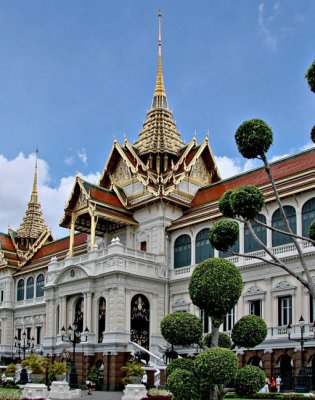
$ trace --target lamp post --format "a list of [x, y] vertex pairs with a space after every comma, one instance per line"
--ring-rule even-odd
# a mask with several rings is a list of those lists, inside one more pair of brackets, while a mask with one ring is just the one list
[[[25, 330], [22, 335], [22, 339], [15, 336], [14, 341], [15, 339], [15, 347], [19, 349], [18, 350], [19, 358], [21, 358], [21, 349], [23, 352], [23, 361], [25, 358], [26, 350], [29, 349], [33, 352], [35, 340], [34, 337], [30, 338], [26, 338], [27, 334], [26, 336]], [[22, 343], [23, 340], [23, 345]]]
[[301, 363], [299, 373], [297, 377], [295, 391], [301, 393], [305, 393], [309, 392], [310, 388], [310, 382], [309, 377], [306, 373], [305, 371], [304, 348], [304, 343], [309, 340], [311, 340], [314, 338], [310, 338], [306, 339], [304, 336], [305, 330], [305, 322], [303, 317], [302, 314], [299, 320], [300, 334], [301, 332], [300, 338], [291, 338], [291, 334], [292, 328], [291, 324], [288, 324], [287, 328], [288, 338], [290, 340], [300, 342], [301, 356]]
[[75, 360], [75, 352], [76, 344], [78, 344], [82, 342], [86, 342], [87, 342], [88, 336], [89, 331], [87, 327], [86, 328], [84, 332], [85, 337], [85, 341], [82, 341], [81, 337], [81, 333], [76, 322], [76, 321], [71, 325], [69, 327], [67, 333], [66, 332], [64, 327], [62, 327], [61, 332], [61, 336], [62, 334], [61, 340], [67, 342], [71, 343], [73, 347], [73, 353], [71, 362], [70, 373], [70, 380], [69, 384], [70, 388], [78, 388], [78, 383], [76, 367]]

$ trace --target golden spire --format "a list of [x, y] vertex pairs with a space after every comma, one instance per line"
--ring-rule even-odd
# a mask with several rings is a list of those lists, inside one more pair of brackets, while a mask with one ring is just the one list
[[28, 248], [40, 235], [43, 231], [47, 229], [42, 213], [40, 204], [38, 200], [37, 183], [37, 177], [38, 155], [38, 150], [36, 150], [35, 170], [34, 175], [33, 186], [30, 200], [22, 222], [20, 226], [17, 231], [17, 238], [25, 248]]
[[161, 24], [161, 19], [162, 15], [160, 10], [159, 9], [158, 16], [158, 66], [157, 73], [156, 82], [153, 99], [152, 104], [152, 108], [167, 108], [167, 104], [166, 93], [164, 85], [162, 65], [162, 47]]
[[38, 160], [38, 147], [36, 150], [36, 151], [35, 170], [33, 184], [33, 188], [32, 192], [31, 199], [33, 202], [37, 202], [38, 200], [37, 182], [37, 178]]
[[159, 10], [158, 17], [158, 68], [155, 89], [151, 109], [148, 111], [146, 119], [134, 145], [137, 149], [139, 155], [148, 154], [166, 153], [175, 155], [175, 156], [179, 155], [180, 150], [184, 145], [177, 130], [176, 125], [171, 110], [168, 108], [162, 70], [162, 50], [161, 27], [161, 13]]

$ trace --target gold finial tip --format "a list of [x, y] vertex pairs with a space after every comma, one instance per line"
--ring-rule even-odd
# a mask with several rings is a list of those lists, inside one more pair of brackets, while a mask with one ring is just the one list
[[160, 8], [158, 12], [158, 17], [161, 17], [162, 15]]

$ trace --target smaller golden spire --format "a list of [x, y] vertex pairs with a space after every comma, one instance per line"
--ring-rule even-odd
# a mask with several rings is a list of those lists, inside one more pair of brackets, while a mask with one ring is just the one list
[[156, 82], [153, 99], [152, 104], [152, 108], [167, 108], [167, 104], [166, 93], [164, 85], [163, 73], [162, 64], [162, 46], [161, 23], [161, 19], [162, 15], [160, 10], [159, 9], [158, 16], [158, 66], [157, 73]]
[[38, 161], [38, 148], [36, 148], [36, 153], [35, 166], [35, 170], [33, 183], [33, 187], [31, 197], [31, 201], [36, 202], [38, 199], [37, 181]]

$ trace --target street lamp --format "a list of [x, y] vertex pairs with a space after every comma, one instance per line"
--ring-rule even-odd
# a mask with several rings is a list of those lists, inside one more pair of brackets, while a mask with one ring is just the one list
[[296, 384], [295, 391], [301, 393], [305, 393], [309, 392], [310, 388], [310, 382], [309, 377], [306, 373], [305, 371], [304, 348], [304, 343], [309, 340], [312, 340], [313, 338], [304, 339], [305, 326], [305, 322], [303, 317], [302, 314], [299, 320], [299, 325], [301, 334], [300, 338], [291, 338], [291, 334], [292, 328], [291, 324], [288, 324], [287, 328], [288, 338], [290, 340], [300, 342], [301, 356], [301, 363], [299, 373], [296, 380]]
[[85, 337], [85, 341], [82, 341], [81, 337], [81, 333], [76, 322], [76, 321], [71, 325], [69, 327], [67, 333], [64, 327], [62, 327], [61, 332], [61, 336], [62, 334], [61, 340], [67, 342], [71, 343], [73, 347], [73, 354], [71, 362], [70, 373], [70, 380], [69, 384], [70, 388], [78, 388], [78, 383], [76, 367], [75, 360], [75, 350], [76, 344], [82, 343], [82, 342], [87, 342], [88, 336], [89, 331], [87, 327], [86, 328], [84, 332]]
[[[25, 359], [25, 354], [27, 349], [30, 349], [31, 351], [32, 352], [34, 348], [35, 341], [34, 337], [30, 338], [27, 338], [26, 336], [25, 330], [22, 335], [22, 339], [15, 336], [14, 341], [15, 339], [15, 347], [18, 348], [19, 359], [21, 356], [21, 349], [23, 352], [23, 359]], [[21, 343], [23, 340], [23, 346]]]

